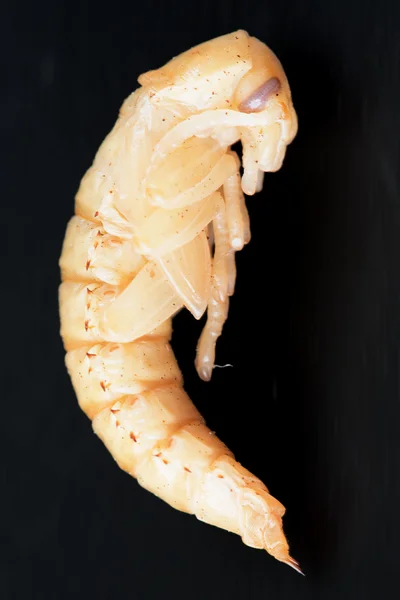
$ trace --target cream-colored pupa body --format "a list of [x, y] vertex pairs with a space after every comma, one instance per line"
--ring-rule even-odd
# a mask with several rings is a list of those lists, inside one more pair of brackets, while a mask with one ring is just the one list
[[[121, 468], [137, 479], [139, 483], [175, 508], [196, 515], [198, 519], [240, 535], [246, 545], [267, 550], [273, 556], [299, 570], [298, 565], [291, 557], [282, 528], [283, 507], [268, 491], [264, 484], [234, 460], [232, 452], [211, 432], [183, 389], [182, 376], [169, 344], [172, 317], [185, 306], [197, 320], [207, 311], [207, 320], [197, 348], [196, 367], [201, 378], [210, 380], [214, 364], [215, 344], [228, 314], [228, 303], [235, 286], [235, 255], [250, 239], [249, 221], [243, 193], [251, 195], [262, 188], [264, 172], [280, 169], [286, 148], [297, 132], [297, 121], [287, 80], [278, 59], [265, 45], [241, 30], [207, 42], [180, 55], [161, 68], [139, 76], [140, 87], [124, 101], [116, 125], [103, 142], [89, 170], [83, 178], [76, 197], [75, 214], [68, 225], [60, 261], [62, 280], [59, 293], [62, 337], [66, 351], [66, 362], [80, 406], [93, 423], [93, 428]], [[238, 155], [231, 151], [231, 145], [240, 140], [243, 148], [243, 176]]]

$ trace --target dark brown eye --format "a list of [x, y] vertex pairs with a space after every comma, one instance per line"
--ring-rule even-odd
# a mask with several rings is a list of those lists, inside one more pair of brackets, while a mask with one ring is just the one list
[[251, 112], [258, 112], [264, 109], [266, 104], [268, 100], [273, 94], [278, 93], [281, 87], [281, 82], [277, 77], [273, 77], [259, 87], [245, 100], [241, 102], [238, 108], [242, 112], [250, 113]]

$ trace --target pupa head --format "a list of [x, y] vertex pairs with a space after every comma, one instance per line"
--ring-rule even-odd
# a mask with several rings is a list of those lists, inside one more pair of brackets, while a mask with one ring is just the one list
[[243, 157], [244, 175], [242, 179], [243, 191], [252, 196], [259, 188], [260, 174], [269, 171], [276, 171], [281, 167], [287, 147], [297, 133], [297, 117], [293, 105], [289, 85], [281, 63], [272, 51], [263, 43], [242, 29], [196, 46], [174, 58], [161, 68], [145, 73], [139, 77], [139, 83], [147, 89], [152, 102], [176, 111], [183, 119], [193, 114], [221, 109], [228, 109], [242, 115], [257, 115], [260, 119], [251, 120], [251, 125], [243, 124], [243, 119], [238, 119], [239, 126], [220, 127], [213, 131], [207, 130], [201, 133], [217, 138], [221, 144], [233, 144], [240, 139], [243, 146]]
[[244, 155], [248, 155], [250, 161], [254, 161], [260, 171], [276, 171], [281, 167], [287, 145], [291, 143], [296, 135], [298, 127], [297, 117], [293, 104], [289, 84], [281, 63], [273, 52], [264, 44], [254, 37], [249, 38], [252, 67], [241, 79], [235, 91], [233, 102], [237, 111], [247, 113], [265, 113], [266, 118], [265, 125], [244, 129], [241, 137], [243, 145]]

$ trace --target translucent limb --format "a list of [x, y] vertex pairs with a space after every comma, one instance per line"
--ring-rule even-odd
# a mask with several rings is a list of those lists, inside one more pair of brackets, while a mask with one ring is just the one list
[[195, 364], [199, 377], [205, 381], [210, 381], [215, 361], [215, 351], [217, 339], [221, 335], [223, 327], [228, 315], [229, 303], [228, 295], [223, 302], [216, 300], [211, 293], [211, 297], [208, 306], [207, 321], [198, 342]]
[[229, 302], [229, 292], [234, 286], [234, 278], [235, 272], [232, 268], [232, 262], [230, 256], [232, 252], [230, 247], [225, 205], [221, 204], [213, 222], [215, 247], [212, 271], [212, 280], [210, 298], [208, 304], [207, 320], [198, 343], [195, 363], [196, 369], [201, 379], [209, 382], [214, 368], [216, 343], [222, 332], [223, 326], [228, 316]]
[[207, 307], [208, 301], [210, 295], [211, 279], [211, 256], [208, 242], [205, 231], [203, 231], [189, 243], [162, 257], [156, 261], [159, 265], [166, 276], [169, 282], [186, 307], [196, 319], [200, 319]]
[[227, 179], [223, 187], [224, 196], [226, 204], [227, 225], [231, 247], [236, 251], [241, 250], [246, 243], [250, 240], [250, 228], [249, 219], [241, 184], [241, 179], [239, 170], [240, 166], [240, 161], [236, 153], [231, 153], [236, 160], [237, 170], [232, 176]]
[[185, 245], [195, 238], [213, 220], [218, 208], [223, 202], [220, 192], [215, 192], [207, 198], [185, 209], [165, 210], [158, 208], [153, 213], [145, 222], [136, 240], [136, 244], [138, 251], [148, 256], [159, 258]]

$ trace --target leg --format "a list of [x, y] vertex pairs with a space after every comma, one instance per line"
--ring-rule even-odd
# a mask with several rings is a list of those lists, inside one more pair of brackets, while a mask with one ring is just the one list
[[228, 295], [223, 302], [216, 300], [211, 293], [210, 300], [208, 306], [207, 321], [199, 339], [197, 350], [195, 363], [196, 369], [200, 378], [205, 381], [210, 381], [215, 360], [215, 351], [217, 339], [221, 335], [223, 327], [228, 315], [229, 303]]
[[236, 153], [231, 152], [236, 164], [237, 171], [224, 182], [223, 188], [225, 203], [221, 205], [212, 223], [215, 247], [212, 271], [212, 282], [210, 299], [208, 305], [207, 321], [199, 340], [195, 362], [197, 372], [202, 379], [207, 381], [211, 379], [215, 358], [215, 350], [217, 339], [221, 335], [223, 327], [228, 315], [229, 298], [234, 292], [236, 277], [235, 251], [241, 249], [250, 239], [250, 233], [249, 218], [241, 185], [240, 172], [239, 174], [240, 161]]
[[244, 172], [241, 181], [242, 190], [248, 195], [251, 196], [256, 193], [258, 178], [258, 156], [256, 152], [257, 145], [257, 141], [254, 137], [254, 134], [248, 130], [244, 130], [241, 136], [243, 152], [243, 166]]
[[206, 381], [211, 379], [215, 358], [215, 350], [217, 339], [221, 335], [223, 326], [227, 318], [229, 305], [229, 293], [234, 287], [235, 268], [234, 263], [234, 251], [230, 248], [225, 206], [222, 202], [213, 223], [215, 248], [213, 262], [211, 280], [211, 291], [208, 306], [207, 322], [203, 330], [198, 343], [195, 365], [200, 378]]
[[265, 172], [259, 169], [257, 177], [257, 181], [256, 192], [260, 192], [263, 188], [264, 178]]
[[220, 188], [223, 184], [236, 170], [235, 158], [212, 139], [190, 139], [173, 151], [149, 177], [145, 183], [146, 196], [151, 205], [167, 210], [180, 209], [188, 207], [202, 200]]
[[[250, 239], [250, 229], [249, 218], [241, 185], [241, 179], [239, 170], [240, 166], [240, 160], [235, 152], [231, 152], [236, 161], [237, 167], [237, 171], [230, 177], [226, 181], [223, 187], [224, 196], [226, 204], [227, 222], [230, 244], [235, 251], [242, 249], [244, 245], [248, 243]], [[259, 176], [259, 182], [262, 186], [262, 180]]]
[[232, 296], [234, 294], [236, 279], [236, 270], [235, 253], [232, 249], [227, 256], [227, 262], [228, 284], [228, 296]]
[[226, 204], [226, 217], [230, 246], [235, 250], [241, 250], [244, 245], [244, 221], [242, 211], [242, 197], [244, 203], [243, 193], [241, 187], [241, 180], [239, 171], [240, 165], [240, 161], [236, 153], [232, 152], [231, 154], [233, 155], [237, 163], [237, 171], [227, 179], [223, 186], [223, 191]]
[[242, 214], [244, 231], [244, 244], [250, 243], [249, 242], [251, 238], [250, 221], [250, 220], [245, 201], [245, 199], [243, 194], [241, 194], [240, 199], [240, 205]]
[[225, 204], [222, 200], [213, 220], [214, 242], [215, 247], [214, 252], [212, 272], [212, 293], [217, 301], [224, 302], [228, 292], [228, 265], [227, 257], [231, 251], [229, 236], [227, 217], [227, 213]]

